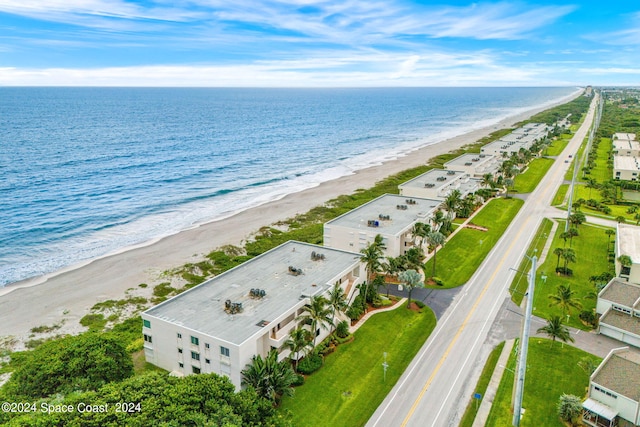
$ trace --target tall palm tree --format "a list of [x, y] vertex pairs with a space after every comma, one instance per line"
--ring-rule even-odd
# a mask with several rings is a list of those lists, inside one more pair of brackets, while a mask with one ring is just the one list
[[328, 304], [331, 310], [331, 323], [335, 328], [335, 316], [337, 312], [342, 312], [348, 307], [347, 300], [347, 296], [342, 288], [339, 283], [335, 283], [333, 288], [329, 291], [328, 296]]
[[482, 184], [483, 187], [488, 188], [492, 188], [494, 184], [493, 177], [494, 176], [490, 173], [488, 173], [483, 175], [481, 184]]
[[[382, 263], [382, 268], [385, 273], [391, 276], [396, 276], [400, 271], [404, 270], [403, 266], [404, 260], [402, 256], [397, 257], [386, 257], [386, 261]], [[387, 298], [389, 295], [389, 285], [388, 281], [385, 281], [387, 293]]]
[[431, 222], [433, 223], [432, 231], [437, 231], [441, 228], [442, 224], [446, 218], [445, 217], [443, 213], [440, 209], [437, 209], [431, 218]]
[[363, 255], [362, 260], [365, 264], [367, 272], [367, 279], [365, 289], [366, 289], [365, 294], [363, 297], [363, 309], [366, 313], [367, 296], [369, 293], [369, 285], [380, 270], [382, 265], [380, 259], [383, 255], [386, 246], [384, 243], [383, 238], [379, 233], [374, 239], [374, 241], [365, 248], [360, 251]]
[[558, 270], [559, 266], [560, 259], [563, 255], [565, 249], [563, 248], [559, 248], [559, 247], [554, 249], [553, 254], [557, 256], [557, 260], [556, 271]]
[[552, 346], [556, 339], [559, 339], [564, 342], [574, 342], [574, 338], [570, 336], [570, 332], [568, 328], [562, 324], [562, 317], [555, 315], [547, 320], [547, 325], [542, 327], [537, 330], [538, 333], [544, 333], [552, 339]]
[[434, 252], [433, 255], [433, 260], [432, 277], [434, 277], [436, 273], [437, 248], [442, 245], [443, 245], [445, 241], [445, 237], [442, 233], [438, 232], [431, 232], [427, 237], [427, 242]]
[[578, 236], [579, 234], [577, 228], [572, 227], [567, 231], [569, 239], [570, 247], [571, 249], [572, 245], [572, 240], [573, 238]]
[[307, 330], [303, 328], [298, 328], [290, 332], [289, 338], [284, 344], [289, 348], [290, 352], [290, 360], [295, 353], [294, 367], [297, 372], [297, 365], [299, 358], [301, 352], [306, 354], [305, 350], [311, 345], [311, 333]]
[[404, 261], [403, 265], [405, 270], [410, 269], [417, 270], [424, 270], [424, 264], [425, 254], [421, 247], [415, 247], [409, 249], [404, 255]]
[[326, 298], [320, 295], [319, 296], [315, 296], [310, 299], [310, 303], [303, 308], [304, 313], [299, 316], [298, 319], [306, 321], [311, 327], [313, 338], [313, 349], [316, 345], [317, 333], [318, 328], [328, 329], [332, 323], [331, 314], [331, 309]]
[[448, 214], [449, 219], [453, 219], [454, 214], [460, 205], [462, 198], [461, 192], [457, 189], [455, 189], [448, 194], [443, 202], [443, 205]]
[[576, 254], [574, 250], [570, 248], [566, 248], [563, 252], [562, 257], [564, 261], [564, 266], [565, 275], [567, 272], [567, 267], [570, 262], [575, 262], [577, 261]]
[[407, 308], [410, 308], [412, 290], [417, 287], [423, 287], [424, 283], [420, 274], [415, 270], [410, 269], [400, 273], [399, 278], [401, 282], [405, 283], [405, 287], [407, 288], [408, 292], [408, 301]]
[[420, 222], [416, 222], [413, 227], [411, 233], [413, 237], [413, 244], [421, 247], [426, 237], [431, 230], [430, 225], [425, 223]]
[[582, 309], [582, 305], [575, 297], [575, 292], [571, 290], [570, 285], [559, 285], [557, 288], [556, 293], [548, 295], [548, 297], [551, 301], [549, 306], [558, 306], [561, 308], [564, 315], [571, 313], [571, 309], [574, 308], [578, 310]]
[[515, 182], [513, 178], [509, 177], [504, 180], [504, 182], [506, 190], [505, 194], [505, 198], [507, 198], [509, 197], [508, 192], [510, 187], [513, 187], [514, 183]]
[[272, 350], [264, 359], [259, 355], [253, 356], [251, 363], [246, 365], [244, 370], [241, 371], [243, 386], [251, 386], [256, 390], [257, 394], [277, 404], [283, 395], [293, 395], [293, 389], [291, 385], [296, 379], [296, 375], [288, 362], [284, 361], [278, 362], [277, 358], [278, 354], [276, 350]]

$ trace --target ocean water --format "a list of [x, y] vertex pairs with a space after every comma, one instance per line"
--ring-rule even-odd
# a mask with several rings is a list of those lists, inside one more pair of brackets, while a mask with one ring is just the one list
[[549, 104], [576, 91], [572, 88], [432, 88], [318, 89], [100, 88], [0, 88], [0, 286], [49, 272], [171, 234], [258, 205], [408, 153], [417, 148], [494, 123], [528, 109]]

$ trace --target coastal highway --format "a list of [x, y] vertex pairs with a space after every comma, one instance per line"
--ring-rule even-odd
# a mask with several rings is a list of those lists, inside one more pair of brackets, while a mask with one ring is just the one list
[[486, 358], [487, 349], [485, 344], [502, 305], [509, 296], [508, 288], [515, 273], [509, 268], [517, 268], [537, 230], [570, 164], [563, 162], [570, 154], [574, 154], [587, 134], [593, 119], [596, 102], [594, 98], [584, 122], [533, 193], [528, 196], [521, 210], [482, 264], [445, 312], [431, 335], [397, 383], [367, 423], [367, 427], [412, 426], [429, 427], [457, 426], [466, 405], [470, 398], [470, 393]]

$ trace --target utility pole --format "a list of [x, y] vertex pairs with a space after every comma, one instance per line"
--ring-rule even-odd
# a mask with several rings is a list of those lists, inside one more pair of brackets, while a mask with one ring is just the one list
[[527, 361], [528, 343], [532, 312], [537, 261], [535, 254], [531, 259], [531, 269], [529, 275], [528, 289], [526, 296], [526, 305], [522, 331], [520, 342], [520, 347], [516, 380], [516, 385], [513, 409], [514, 409], [512, 426], [519, 427], [521, 414]]

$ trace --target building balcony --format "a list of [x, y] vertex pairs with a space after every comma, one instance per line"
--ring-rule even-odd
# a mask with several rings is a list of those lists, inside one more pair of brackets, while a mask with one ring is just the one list
[[274, 332], [272, 330], [269, 335], [269, 345], [276, 347], [280, 347], [289, 336], [290, 332], [296, 327], [297, 323], [295, 320], [293, 320], [280, 329]]

